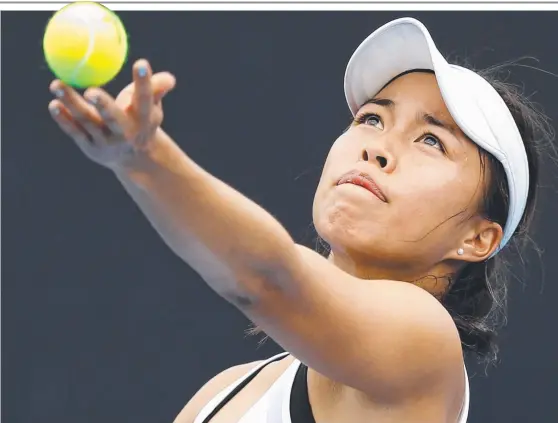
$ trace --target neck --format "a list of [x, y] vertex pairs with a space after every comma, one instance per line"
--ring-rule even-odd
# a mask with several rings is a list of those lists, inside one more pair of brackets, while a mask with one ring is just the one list
[[406, 264], [386, 265], [384, 260], [372, 261], [374, 260], [361, 260], [357, 257], [336, 251], [330, 253], [328, 260], [339, 268], [352, 275], [360, 279], [377, 280], [392, 280], [412, 283], [425, 289], [433, 295], [437, 297], [441, 297], [448, 287], [449, 279], [449, 275], [453, 274], [455, 270], [448, 262], [440, 263], [434, 266], [425, 266], [419, 263], [412, 265]]

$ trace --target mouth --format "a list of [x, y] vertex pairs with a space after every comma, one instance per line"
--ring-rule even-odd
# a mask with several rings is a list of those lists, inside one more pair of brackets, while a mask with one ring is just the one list
[[387, 203], [387, 199], [381, 190], [370, 175], [364, 172], [357, 170], [353, 170], [348, 172], [341, 177], [337, 183], [337, 185], [350, 184], [356, 185], [366, 189], [376, 196], [378, 198], [385, 203]]

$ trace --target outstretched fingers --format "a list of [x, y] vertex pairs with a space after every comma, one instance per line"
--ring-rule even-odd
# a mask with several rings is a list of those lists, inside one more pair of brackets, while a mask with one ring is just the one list
[[[138, 60], [133, 67], [133, 83], [127, 86], [119, 95], [116, 100], [101, 88], [88, 88], [83, 96], [71, 87], [59, 80], [54, 80], [49, 88], [56, 98], [48, 106], [54, 120], [66, 134], [70, 136], [91, 159], [102, 164], [112, 163], [121, 159], [117, 155], [128, 148], [141, 147], [151, 139], [155, 130], [162, 123], [163, 113], [160, 101], [175, 85], [175, 78], [166, 71], [153, 75], [149, 63], [145, 60]], [[118, 148], [104, 148], [113, 146], [118, 144]], [[127, 148], [124, 144], [130, 144]]]

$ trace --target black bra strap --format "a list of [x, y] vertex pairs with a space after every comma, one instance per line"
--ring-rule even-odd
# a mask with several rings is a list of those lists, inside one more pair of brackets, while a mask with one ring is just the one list
[[270, 361], [263, 366], [252, 374], [241, 383], [232, 390], [214, 409], [203, 421], [202, 423], [209, 423], [214, 416], [237, 394], [251, 381], [268, 365], [272, 363], [281, 360], [289, 355], [281, 355]]
[[311, 408], [308, 392], [307, 374], [308, 370], [307, 366], [301, 363], [296, 373], [291, 392], [290, 401], [290, 411], [292, 423], [316, 423]]

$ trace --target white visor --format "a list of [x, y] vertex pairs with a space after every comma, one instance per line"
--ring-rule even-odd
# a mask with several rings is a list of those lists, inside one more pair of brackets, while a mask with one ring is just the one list
[[346, 98], [351, 112], [355, 115], [361, 106], [376, 95], [391, 80], [404, 72], [419, 69], [428, 69], [434, 72], [444, 101], [455, 122], [470, 139], [501, 162], [507, 176], [510, 200], [508, 216], [502, 240], [494, 255], [504, 247], [513, 235], [523, 215], [528, 195], [529, 181], [528, 163], [525, 148], [517, 126], [508, 108], [496, 90], [483, 78], [474, 72], [459, 66], [449, 64], [437, 49], [428, 31], [422, 23], [412, 18], [401, 18], [393, 21], [379, 28], [361, 43], [352, 56], [346, 69], [344, 85]]

